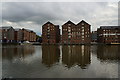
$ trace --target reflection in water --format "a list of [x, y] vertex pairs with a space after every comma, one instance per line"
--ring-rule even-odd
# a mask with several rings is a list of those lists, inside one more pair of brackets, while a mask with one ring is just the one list
[[86, 69], [87, 64], [90, 64], [90, 46], [86, 46], [82, 45], [83, 46], [77, 45], [71, 45], [67, 46], [68, 45], [62, 47], [62, 58], [63, 64], [67, 64], [65, 65], [69, 68], [75, 65], [77, 65], [81, 67], [82, 69]]
[[118, 46], [113, 45], [115, 46], [107, 45], [105, 46], [97, 46], [97, 58], [101, 60], [101, 61], [112, 60], [120, 60], [120, 46], [116, 45]]
[[[71, 77], [76, 78], [117, 78], [118, 76], [118, 62], [120, 62], [120, 46], [118, 45], [108, 45], [104, 46], [100, 45], [94, 45], [90, 46], [84, 45], [65, 45], [61, 46], [57, 45], [50, 45], [34, 46], [30, 45], [28, 46], [26, 45], [14, 46], [8, 45], [10, 46], [3, 46], [2, 49], [2, 65], [2, 76], [6, 78], [12, 77], [15, 78], [73, 78]], [[105, 62], [104, 64], [100, 64], [104, 62]], [[109, 62], [105, 61], [108, 60], [109, 60]], [[104, 61], [103, 62], [99, 62], [102, 61]]]
[[50, 67], [57, 62], [59, 62], [60, 55], [60, 51], [59, 46], [51, 45], [43, 45], [42, 48], [42, 63], [46, 65], [48, 67]]
[[4, 59], [13, 60], [15, 58], [19, 59], [20, 58], [24, 59], [26, 56], [32, 55], [35, 51], [34, 46], [3, 46], [2, 51], [2, 58]]

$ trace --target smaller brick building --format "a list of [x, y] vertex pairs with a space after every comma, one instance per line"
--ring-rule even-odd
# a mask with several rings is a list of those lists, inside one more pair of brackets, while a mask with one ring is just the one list
[[27, 29], [26, 29], [22, 28], [24, 29], [16, 28], [15, 29], [11, 26], [4, 26], [0, 27], [0, 34], [1, 32], [0, 37], [0, 42], [6, 42], [4, 43], [8, 42], [6, 43], [11, 42], [21, 42], [26, 41], [35, 42], [36, 40], [36, 33], [34, 31]]
[[22, 32], [22, 41], [28, 41], [32, 42], [36, 41], [36, 33], [33, 31], [28, 29], [24, 29], [23, 27]]
[[1, 34], [0, 34], [0, 38], [1, 42], [14, 42], [14, 30], [12, 26], [4, 26], [0, 27], [0, 33], [3, 33]]
[[52, 44], [59, 43], [60, 39], [60, 32], [59, 25], [54, 25], [53, 23], [49, 22], [45, 23], [42, 27], [42, 43], [45, 44]]
[[111, 44], [112, 43], [120, 43], [120, 26], [101, 26], [101, 27], [97, 29], [97, 31], [98, 35], [97, 33], [98, 38], [98, 42], [101, 43]]
[[97, 42], [97, 31], [92, 31], [91, 35], [92, 41], [93, 42]]

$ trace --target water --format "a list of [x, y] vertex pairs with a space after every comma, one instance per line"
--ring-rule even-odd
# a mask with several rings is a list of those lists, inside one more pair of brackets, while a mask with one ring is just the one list
[[62, 45], [60, 46], [54, 45], [38, 46], [26, 45], [19, 46], [21, 45], [14, 46], [10, 45], [8, 46], [2, 46], [2, 69], [3, 67], [2, 76], [4, 78], [118, 78], [118, 65], [120, 58], [120, 45], [77, 45]]

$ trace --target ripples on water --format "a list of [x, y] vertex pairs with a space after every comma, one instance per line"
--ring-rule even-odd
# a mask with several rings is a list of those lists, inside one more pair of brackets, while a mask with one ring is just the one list
[[95, 45], [89, 46], [91, 45], [65, 45], [61, 46], [53, 45], [48, 45], [36, 46], [28, 45], [16, 46], [10, 45], [12, 46], [3, 46], [2, 49], [2, 55], [3, 63], [2, 61], [3, 67], [3, 77], [24, 78], [46, 78], [44, 77], [53, 78], [96, 78], [117, 78], [118, 76], [118, 63], [120, 59], [120, 46], [118, 45]]

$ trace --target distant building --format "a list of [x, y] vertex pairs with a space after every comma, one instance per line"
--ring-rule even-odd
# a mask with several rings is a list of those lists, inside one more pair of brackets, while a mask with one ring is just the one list
[[2, 33], [0, 36], [1, 42], [14, 42], [14, 30], [12, 26], [2, 26], [4, 27], [0, 27], [0, 33]]
[[29, 41], [30, 40], [30, 36], [29, 32], [31, 31], [28, 30], [23, 28], [22, 31], [22, 40], [25, 41]]
[[38, 35], [36, 35], [36, 42], [42, 43], [42, 37]]
[[92, 42], [91, 41], [91, 37], [90, 26], [92, 25], [90, 25], [86, 22], [82, 20], [83, 21], [79, 22], [76, 26], [74, 23], [70, 21], [69, 21], [62, 25], [62, 41], [60, 41], [64, 44], [84, 44]]
[[21, 42], [22, 40], [22, 29], [16, 28], [17, 29], [13, 29], [15, 30], [14, 34], [14, 38], [15, 42]]
[[32, 31], [30, 31], [30, 42], [35, 42], [36, 40], [36, 33]]
[[120, 26], [101, 26], [101, 27], [97, 29], [98, 36], [97, 34], [98, 38], [98, 42], [101, 43], [108, 43], [106, 44], [115, 43], [120, 43]]
[[97, 31], [92, 31], [91, 35], [92, 41], [93, 42], [97, 42]]
[[22, 32], [22, 40], [24, 41], [28, 41], [32, 42], [36, 41], [36, 33], [31, 30], [27, 29], [24, 29], [23, 27]]
[[15, 29], [11, 26], [2, 26], [4, 27], [0, 27], [0, 34], [1, 32], [0, 37], [0, 42], [19, 42], [28, 41], [32, 42], [36, 41], [36, 33], [34, 31], [26, 29], [22, 28], [24, 29], [16, 28]]
[[45, 44], [52, 44], [59, 43], [60, 39], [60, 32], [59, 25], [54, 25], [53, 23], [49, 22], [45, 23], [42, 27], [42, 43]]

